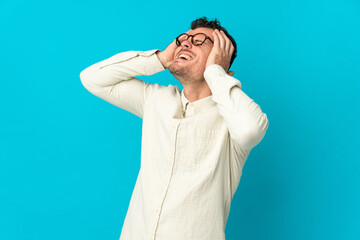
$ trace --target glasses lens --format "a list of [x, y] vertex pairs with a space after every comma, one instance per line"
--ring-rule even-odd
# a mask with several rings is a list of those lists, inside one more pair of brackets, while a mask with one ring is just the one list
[[179, 47], [180, 45], [180, 44], [188, 38], [188, 35], [184, 33], [185, 34], [181, 34], [181, 35], [177, 37], [177, 41], [176, 42]]
[[206, 37], [206, 35], [202, 33], [197, 33], [199, 34], [195, 34], [193, 37], [193, 43], [195, 46], [200, 45], [205, 41]]

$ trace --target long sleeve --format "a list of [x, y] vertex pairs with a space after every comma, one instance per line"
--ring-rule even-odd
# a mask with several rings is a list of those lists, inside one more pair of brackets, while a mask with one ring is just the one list
[[257, 104], [241, 90], [241, 83], [233, 77], [228, 75], [221, 66], [214, 64], [207, 67], [204, 73], [204, 76], [207, 83], [212, 92], [212, 98], [217, 104], [219, 113], [224, 119], [228, 128], [230, 136], [237, 145], [241, 147], [243, 151], [249, 152], [254, 147], [262, 140], [268, 127], [268, 122], [267, 115], [263, 113], [259, 105]]
[[143, 114], [144, 105], [146, 101], [147, 97], [153, 86], [152, 84], [146, 83], [134, 77], [136, 76], [147, 75], [151, 75], [163, 70], [165, 70], [156, 55], [156, 50], [142, 52], [140, 51], [130, 51], [117, 54], [109, 58], [94, 64], [83, 70], [80, 74], [80, 78], [83, 85], [87, 90], [96, 96], [110, 103], [134, 114], [142, 118]]
[[240, 179], [242, 174], [242, 170], [246, 160], [252, 148], [256, 146], [263, 138], [268, 127], [268, 120], [266, 114], [262, 112], [260, 106], [258, 105], [241, 90], [241, 83], [233, 77], [228, 75], [221, 66], [214, 64], [207, 67], [204, 73], [204, 76], [207, 83], [212, 92], [212, 98], [217, 104], [219, 114], [223, 117], [228, 129], [230, 137], [230, 167], [229, 171], [230, 185], [231, 192], [233, 197], [239, 184]]

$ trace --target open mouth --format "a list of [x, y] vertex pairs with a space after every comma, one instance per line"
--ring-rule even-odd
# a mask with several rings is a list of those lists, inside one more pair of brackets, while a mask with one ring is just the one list
[[188, 61], [193, 59], [192, 58], [190, 55], [189, 55], [183, 53], [179, 55], [178, 58], [183, 59]]

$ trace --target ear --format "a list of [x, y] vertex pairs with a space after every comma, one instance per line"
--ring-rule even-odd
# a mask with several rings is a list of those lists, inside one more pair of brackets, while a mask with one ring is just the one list
[[229, 71], [227, 74], [230, 76], [232, 76], [234, 73], [234, 71]]

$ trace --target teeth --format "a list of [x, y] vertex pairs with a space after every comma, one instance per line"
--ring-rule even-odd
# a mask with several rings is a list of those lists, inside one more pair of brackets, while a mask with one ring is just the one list
[[180, 53], [179, 58], [185, 58], [187, 60], [191, 60], [191, 57], [187, 55], [183, 54], [181, 54]]

